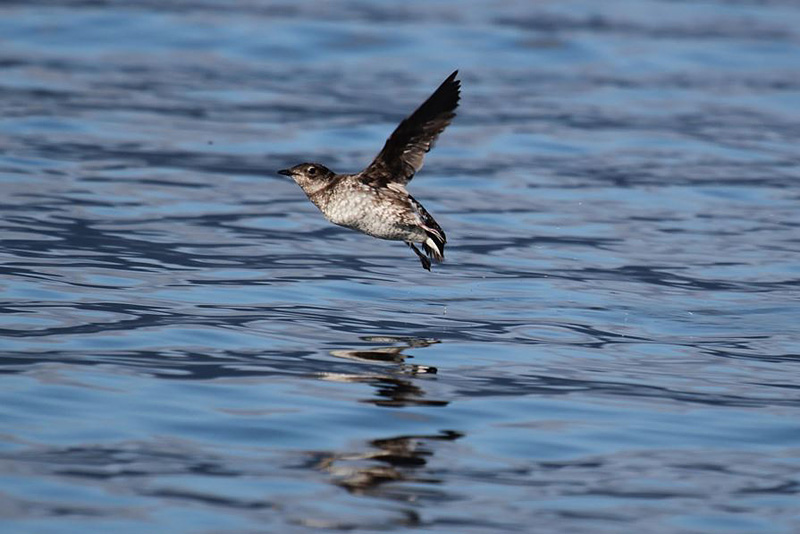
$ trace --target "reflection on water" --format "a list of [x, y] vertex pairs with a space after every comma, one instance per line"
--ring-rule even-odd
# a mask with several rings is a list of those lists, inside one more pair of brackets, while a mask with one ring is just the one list
[[419, 386], [420, 381], [413, 382], [407, 378], [423, 374], [434, 374], [438, 372], [435, 367], [418, 364], [405, 364], [405, 359], [414, 357], [404, 353], [406, 349], [427, 347], [440, 341], [428, 339], [364, 336], [362, 340], [374, 343], [403, 343], [399, 346], [380, 347], [358, 350], [334, 350], [330, 353], [336, 357], [369, 363], [401, 364], [394, 365], [391, 371], [370, 373], [344, 374], [325, 373], [320, 376], [327, 380], [368, 383], [376, 388], [376, 398], [368, 400], [379, 406], [392, 406], [396, 407], [412, 405], [446, 406], [447, 401], [426, 398], [425, 389]]
[[429, 459], [435, 452], [435, 444], [439, 441], [452, 441], [461, 438], [463, 434], [453, 431], [445, 431], [436, 435], [404, 436], [382, 439], [376, 439], [369, 442], [370, 450], [362, 452], [327, 454], [319, 453], [315, 459], [316, 467], [328, 473], [335, 484], [344, 488], [353, 494], [393, 499], [401, 501], [413, 501], [420, 498], [421, 491], [430, 493], [432, 489], [422, 490], [418, 487], [404, 489], [400, 485], [385, 486], [389, 482], [404, 482], [426, 484], [437, 484], [443, 482], [440, 478], [426, 473], [425, 468]]
[[[372, 343], [403, 343], [398, 347], [376, 347], [364, 350], [332, 350], [331, 354], [337, 357], [369, 363], [381, 362], [388, 363], [405, 363], [406, 359], [414, 357], [404, 353], [403, 350], [424, 347], [429, 347], [435, 343], [439, 343], [439, 339], [422, 339], [395, 337], [362, 336], [362, 340]], [[420, 365], [410, 365], [407, 371], [413, 373], [435, 373], [437, 368]]]
[[[364, 341], [374, 343], [400, 343], [400, 346], [379, 347], [363, 350], [335, 350], [330, 353], [335, 356], [365, 362], [404, 363], [407, 358], [414, 358], [404, 353], [406, 349], [426, 347], [441, 341], [434, 339], [422, 339], [384, 336], [365, 336], [360, 338]], [[416, 365], [412, 365], [409, 370], [414, 373], [425, 372], [430, 372], [435, 373], [436, 369], [431, 367]]]
[[[186, 0], [178, 3], [6, 2], [0, 6], [0, 256], [0, 513], [4, 532], [206, 533], [423, 530], [436, 533], [536, 532], [786, 534], [800, 531], [796, 502], [800, 493], [797, 298], [800, 7], [791, 2], [679, 2], [668, 0], [441, 2], [294, 4]], [[456, 67], [463, 73], [463, 98], [458, 117], [409, 188], [435, 213], [450, 237], [448, 261], [435, 273], [422, 273], [399, 248], [329, 225], [277, 170], [301, 160], [323, 160], [342, 173], [365, 167], [400, 118]]]
[[[434, 435], [416, 435], [400, 436], [369, 441], [367, 450], [335, 453], [313, 452], [311, 466], [324, 472], [330, 477], [332, 483], [355, 496], [385, 500], [402, 506], [394, 511], [395, 517], [390, 523], [399, 526], [421, 526], [424, 522], [413, 504], [422, 501], [433, 501], [452, 498], [440, 487], [445, 481], [427, 466], [432, 457], [440, 450], [446, 455], [446, 443], [462, 438], [463, 434], [453, 431], [444, 431]], [[375, 525], [363, 524], [363, 518], [354, 523], [343, 523], [339, 520], [325, 519], [317, 516], [304, 518], [300, 523], [309, 526], [340, 529], [345, 528], [371, 528]]]

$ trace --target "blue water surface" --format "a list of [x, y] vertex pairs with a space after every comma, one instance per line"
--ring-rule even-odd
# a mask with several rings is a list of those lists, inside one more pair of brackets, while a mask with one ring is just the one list
[[[2, 532], [34, 534], [88, 533], [455, 532], [788, 534], [800, 531], [800, 267], [800, 156], [800, 5], [793, 1], [655, 0], [324, 2], [130, 1], [126, 2], [9, 1], [0, 5], [0, 293], [0, 524]], [[372, 159], [396, 124], [457, 67], [464, 85], [459, 113], [409, 188], [448, 232], [447, 262], [426, 273], [403, 243], [378, 241], [327, 223], [295, 184], [274, 172], [302, 161], [319, 161], [342, 173], [359, 170]]]

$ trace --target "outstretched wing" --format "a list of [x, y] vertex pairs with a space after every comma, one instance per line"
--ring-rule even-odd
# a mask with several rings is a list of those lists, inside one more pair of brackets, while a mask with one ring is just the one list
[[393, 182], [407, 184], [422, 167], [425, 154], [430, 151], [439, 135], [450, 123], [455, 116], [454, 112], [459, 102], [460, 81], [455, 79], [459, 71], [454, 71], [430, 97], [409, 116], [401, 122], [388, 139], [381, 151], [370, 165], [361, 173], [362, 179], [365, 183], [378, 186]]

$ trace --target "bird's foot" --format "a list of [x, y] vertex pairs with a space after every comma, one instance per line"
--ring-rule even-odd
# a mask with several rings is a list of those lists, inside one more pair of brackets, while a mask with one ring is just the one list
[[405, 242], [416, 254], [419, 258], [421, 262], [423, 268], [430, 272], [431, 269], [431, 263], [430, 259], [423, 254], [414, 244], [410, 242]]

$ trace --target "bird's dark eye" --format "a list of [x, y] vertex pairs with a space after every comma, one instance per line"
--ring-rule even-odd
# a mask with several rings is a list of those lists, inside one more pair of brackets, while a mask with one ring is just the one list
[[312, 166], [307, 169], [307, 173], [309, 176], [313, 176], [316, 175], [317, 171], [317, 169], [316, 168]]

